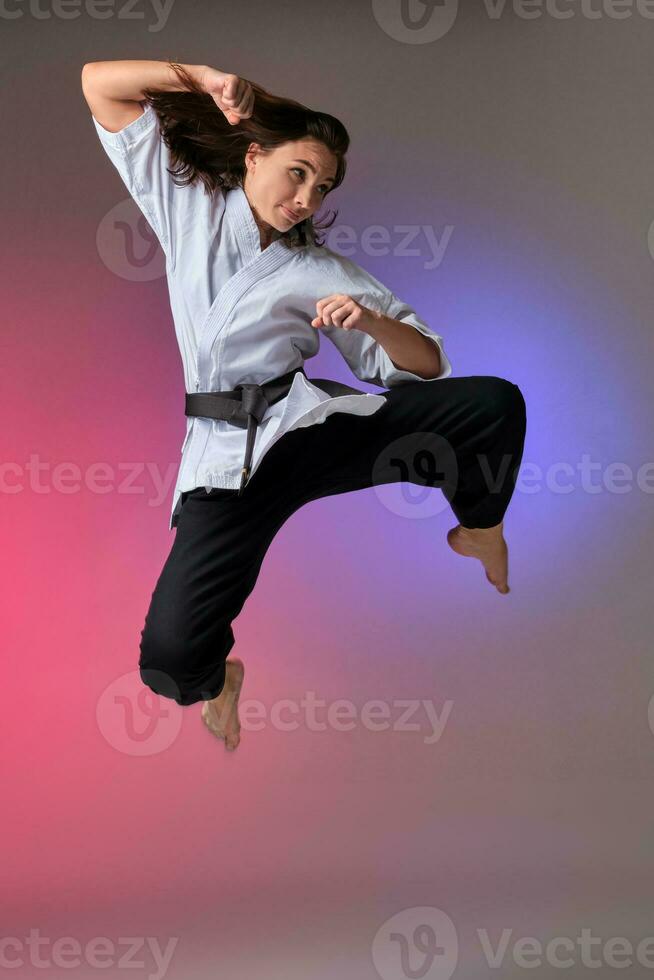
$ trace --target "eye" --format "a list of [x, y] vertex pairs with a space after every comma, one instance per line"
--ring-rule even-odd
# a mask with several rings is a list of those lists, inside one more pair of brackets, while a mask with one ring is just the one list
[[[303, 168], [299, 167], [291, 168], [291, 172], [299, 172], [303, 177], [305, 172]], [[320, 185], [325, 189], [321, 191], [322, 197], [326, 194], [329, 189], [328, 185]]]

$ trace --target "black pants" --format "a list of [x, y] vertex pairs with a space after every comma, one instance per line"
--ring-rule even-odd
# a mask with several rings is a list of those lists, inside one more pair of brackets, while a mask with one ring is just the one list
[[218, 696], [224, 684], [226, 659], [235, 641], [231, 626], [254, 587], [267, 550], [277, 531], [298, 508], [314, 499], [386, 483], [407, 482], [440, 489], [460, 524], [466, 527], [489, 528], [501, 522], [514, 490], [526, 434], [526, 406], [519, 387], [495, 376], [473, 376], [406, 383], [383, 392], [387, 404], [370, 417], [335, 412], [323, 422], [286, 433], [265, 455], [240, 498], [236, 490], [200, 488], [184, 493], [173, 545], [154, 589], [141, 636], [139, 665], [142, 681], [155, 692], [185, 706]]

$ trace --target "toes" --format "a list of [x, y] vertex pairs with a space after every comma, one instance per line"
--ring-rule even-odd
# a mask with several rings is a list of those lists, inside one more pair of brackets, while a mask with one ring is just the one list
[[228, 732], [225, 728], [218, 724], [211, 714], [206, 703], [201, 712], [201, 716], [208, 730], [217, 738], [225, 742], [225, 748], [230, 751], [234, 751], [237, 747], [240, 741], [240, 732]]
[[234, 751], [239, 744], [240, 740], [239, 734], [226, 737], [225, 742], [225, 748], [229, 751]]
[[498, 591], [502, 594], [507, 594], [511, 591], [506, 581], [503, 582], [499, 580], [495, 579], [486, 571], [486, 576], [489, 582], [496, 587]]

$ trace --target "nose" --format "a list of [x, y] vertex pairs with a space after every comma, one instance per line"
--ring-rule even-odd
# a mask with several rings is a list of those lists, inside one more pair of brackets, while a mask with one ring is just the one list
[[[303, 215], [307, 212], [315, 210], [313, 201], [314, 195], [312, 191], [306, 191], [302, 194], [298, 193], [296, 196], [295, 205], [295, 210]], [[317, 191], [315, 195], [319, 198], [320, 196]]]

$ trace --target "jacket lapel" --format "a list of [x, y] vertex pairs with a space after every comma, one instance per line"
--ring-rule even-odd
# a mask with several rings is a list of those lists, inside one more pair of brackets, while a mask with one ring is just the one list
[[295, 256], [297, 250], [288, 246], [283, 239], [277, 239], [262, 251], [260, 245], [259, 231], [244, 190], [238, 187], [226, 192], [225, 217], [237, 238], [246, 260], [242, 268], [225, 283], [216, 296], [201, 330], [199, 339], [195, 385], [195, 390], [208, 390], [213, 366], [212, 351], [220, 333], [231, 315], [236, 305], [245, 292], [254, 287], [259, 281]]

